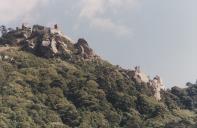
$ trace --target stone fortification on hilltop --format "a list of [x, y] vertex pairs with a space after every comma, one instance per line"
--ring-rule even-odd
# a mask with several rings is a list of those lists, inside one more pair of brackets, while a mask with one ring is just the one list
[[[81, 58], [86, 59], [92, 59], [96, 56], [93, 51], [89, 46], [86, 40], [84, 39], [79, 39], [77, 43], [75, 44], [73, 40], [67, 36], [62, 33], [59, 29], [57, 24], [52, 28], [39, 25], [33, 25], [33, 27], [29, 27], [28, 25], [23, 24], [21, 28], [17, 27], [16, 29], [12, 29], [9, 31], [4, 31], [0, 40], [0, 44], [2, 45], [15, 46], [19, 46], [24, 50], [31, 52], [39, 56], [47, 58], [64, 55], [66, 54], [70, 56], [75, 55], [80, 55]], [[4, 29], [6, 29], [5, 26]]]

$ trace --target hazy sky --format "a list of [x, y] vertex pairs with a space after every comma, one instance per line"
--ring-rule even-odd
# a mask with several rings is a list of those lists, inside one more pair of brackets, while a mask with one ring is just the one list
[[195, 0], [0, 0], [0, 24], [3, 24], [14, 27], [19, 25], [22, 23], [39, 24], [51, 26], [57, 22], [64, 32], [76, 41], [78, 38], [83, 37], [87, 40], [92, 48], [101, 56], [114, 64], [117, 64], [130, 69], [137, 65], [141, 66], [142, 70], [152, 77], [156, 75], [160, 75], [168, 87], [175, 86], [183, 86], [187, 81], [194, 82], [197, 78], [197, 1]]

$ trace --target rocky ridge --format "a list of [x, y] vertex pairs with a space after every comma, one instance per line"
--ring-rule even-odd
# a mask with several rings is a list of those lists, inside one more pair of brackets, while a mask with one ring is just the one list
[[66, 55], [71, 57], [73, 55], [79, 55], [81, 59], [82, 58], [87, 60], [87, 59], [91, 60], [97, 57], [89, 46], [86, 40], [81, 38], [82, 39], [79, 39], [77, 43], [76, 43], [69, 38], [69, 37], [65, 35], [59, 30], [58, 25], [54, 25], [54, 28], [47, 27], [39, 25], [33, 25], [33, 27], [30, 27], [24, 24], [23, 24], [21, 28], [17, 27], [16, 29], [12, 29], [3, 33], [2, 32], [2, 37], [0, 41], [0, 44], [5, 46], [19, 46], [24, 50], [31, 52], [39, 56], [46, 58], [51, 58], [57, 56], [61, 56]]

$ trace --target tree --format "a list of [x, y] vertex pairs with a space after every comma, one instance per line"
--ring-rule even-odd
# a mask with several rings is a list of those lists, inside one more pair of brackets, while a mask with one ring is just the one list
[[0, 28], [1, 34], [3, 35], [7, 34], [7, 30], [8, 31], [6, 27], [7, 26], [1, 25]]

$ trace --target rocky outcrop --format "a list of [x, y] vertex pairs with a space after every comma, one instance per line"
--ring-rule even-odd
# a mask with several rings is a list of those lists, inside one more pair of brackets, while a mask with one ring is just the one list
[[86, 60], [90, 60], [99, 58], [99, 56], [96, 56], [93, 51], [89, 46], [86, 40], [82, 38], [77, 41], [79, 42], [75, 43], [71, 39], [60, 31], [57, 24], [52, 28], [39, 25], [33, 25], [33, 27], [32, 28], [25, 24], [23, 24], [21, 28], [17, 27], [14, 31], [14, 29], [4, 34], [2, 38], [0, 38], [0, 45], [19, 46], [24, 50], [35, 54], [41, 57], [50, 58], [57, 56], [66, 56], [66, 58], [70, 58], [73, 57], [71, 60], [81, 59]]
[[38, 25], [34, 25], [32, 29], [32, 33], [30, 37], [26, 40], [24, 42], [25, 45], [24, 45], [23, 49], [29, 51], [33, 52], [38, 55], [44, 57], [49, 58], [55, 56], [55, 53], [56, 55], [58, 51], [56, 47], [56, 43], [52, 37], [50, 32], [50, 28], [48, 27], [46, 27]]
[[155, 99], [159, 101], [160, 99], [161, 101], [161, 90], [164, 90], [165, 87], [162, 80], [161, 79], [157, 74], [156, 77], [152, 78], [154, 79], [152, 80], [142, 71], [141, 71], [139, 66], [136, 66], [134, 70], [128, 70], [127, 73], [128, 77], [134, 80], [138, 83], [144, 83], [148, 84], [151, 88], [153, 92], [153, 97], [154, 95]]
[[75, 43], [75, 47], [77, 50], [77, 54], [78, 54], [84, 58], [85, 59], [91, 59], [94, 55], [93, 51], [89, 46], [86, 40], [81, 38], [80, 38], [76, 44]]
[[155, 77], [154, 78], [152, 81], [151, 79], [149, 83], [153, 90], [154, 96], [156, 99], [156, 100], [160, 101], [158, 100], [161, 100], [161, 93], [160, 93], [162, 89], [163, 91], [165, 87], [164, 86], [163, 82], [159, 76], [158, 75]]
[[67, 47], [67, 44], [72, 42], [71, 40], [66, 38], [58, 28], [58, 27], [56, 24], [54, 28], [47, 27], [39, 25], [34, 25], [32, 28], [27, 26], [28, 25], [23, 24], [21, 28], [17, 27], [16, 29], [9, 32], [3, 35], [3, 38], [1, 38], [0, 43], [2, 45], [19, 46], [24, 50], [31, 52], [37, 55], [42, 57], [49, 58], [56, 56], [61, 55], [64, 53], [70, 53], [70, 51]]

